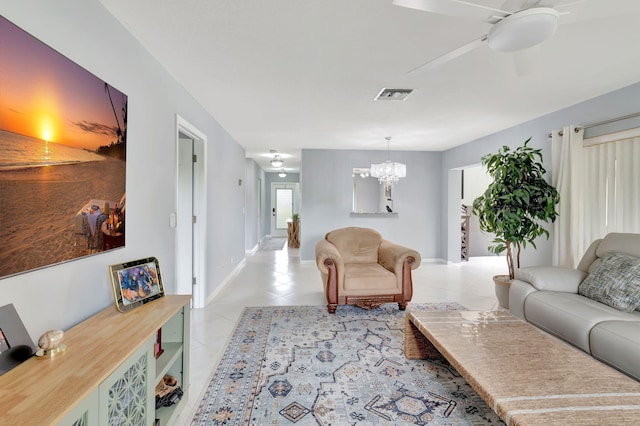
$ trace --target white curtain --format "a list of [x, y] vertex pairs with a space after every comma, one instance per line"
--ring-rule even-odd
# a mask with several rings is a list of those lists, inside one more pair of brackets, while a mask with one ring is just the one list
[[583, 130], [572, 126], [567, 126], [560, 131], [552, 131], [552, 184], [558, 191], [560, 195], [560, 201], [557, 207], [558, 215], [553, 227], [553, 246], [552, 259], [554, 265], [575, 267], [585, 250], [585, 244], [582, 230], [584, 221], [583, 164]]
[[568, 126], [561, 131], [553, 131], [552, 136], [552, 183], [560, 193], [560, 201], [558, 207], [559, 216], [553, 226], [553, 265], [575, 267], [591, 242], [611, 232], [629, 232], [640, 233], [640, 129], [631, 132], [632, 138], [629, 131], [583, 140], [583, 131], [572, 126]]
[[[640, 232], [640, 137], [587, 146], [584, 148], [585, 172], [585, 186], [590, 189], [585, 192], [585, 240], [590, 241], [603, 237], [609, 232]], [[590, 142], [587, 138], [585, 145]]]

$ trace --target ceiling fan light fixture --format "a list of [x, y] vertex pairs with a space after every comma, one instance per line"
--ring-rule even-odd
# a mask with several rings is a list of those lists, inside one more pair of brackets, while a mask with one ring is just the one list
[[489, 47], [493, 50], [505, 52], [512, 52], [529, 48], [539, 44], [555, 34], [558, 24], [558, 20], [560, 16], [559, 12], [552, 8], [544, 7], [539, 7], [520, 11], [506, 17], [494, 25], [488, 33], [488, 41]]

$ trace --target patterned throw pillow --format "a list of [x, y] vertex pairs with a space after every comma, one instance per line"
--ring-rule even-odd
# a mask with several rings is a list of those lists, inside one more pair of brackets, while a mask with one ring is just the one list
[[602, 260], [578, 287], [579, 294], [625, 312], [631, 312], [640, 306], [640, 258], [623, 253], [612, 252], [603, 256]]

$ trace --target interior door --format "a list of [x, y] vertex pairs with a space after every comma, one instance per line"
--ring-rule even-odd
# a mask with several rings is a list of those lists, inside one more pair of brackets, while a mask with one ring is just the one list
[[194, 140], [180, 131], [178, 143], [178, 183], [177, 206], [177, 231], [176, 235], [177, 251], [177, 294], [193, 294], [194, 275], [194, 228]]

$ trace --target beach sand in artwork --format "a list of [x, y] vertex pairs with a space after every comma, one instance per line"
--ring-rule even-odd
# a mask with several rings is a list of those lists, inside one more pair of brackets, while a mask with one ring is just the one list
[[126, 162], [108, 158], [103, 161], [91, 162], [68, 165], [47, 166], [5, 171], [0, 171], [0, 278], [9, 275], [69, 260], [89, 254], [85, 236], [74, 234], [74, 217], [81, 208], [92, 199], [99, 199], [119, 201], [126, 190]]

